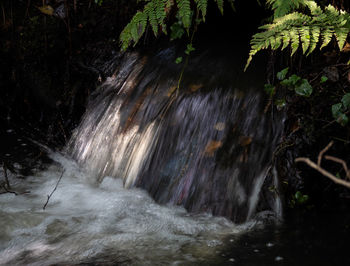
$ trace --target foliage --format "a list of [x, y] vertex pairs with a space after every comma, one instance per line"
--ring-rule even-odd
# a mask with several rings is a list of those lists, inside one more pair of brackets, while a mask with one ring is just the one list
[[286, 68], [277, 73], [277, 77], [280, 81], [281, 85], [286, 87], [291, 90], [294, 90], [297, 95], [301, 96], [308, 97], [312, 94], [313, 90], [312, 86], [310, 84], [307, 79], [303, 79], [297, 75], [295, 74], [292, 75], [287, 78], [286, 79], [289, 68]]
[[[166, 20], [170, 20], [169, 15], [175, 12], [176, 21], [169, 27], [171, 31], [170, 36], [170, 40], [181, 38], [185, 32], [186, 32], [189, 37], [191, 28], [196, 26], [205, 20], [207, 14], [208, 0], [139, 0], [146, 3], [142, 11], [138, 11], [124, 29], [120, 35], [121, 49], [125, 50], [132, 45], [136, 45], [145, 32], [147, 25], [150, 25], [155, 36], [157, 36], [160, 28], [163, 33], [167, 34], [167, 29]], [[222, 14], [224, 10], [224, 0], [214, 0]], [[225, 0], [233, 7], [234, 0]], [[191, 52], [193, 49], [188, 47], [187, 51]], [[201, 19], [197, 18], [201, 15]], [[198, 16], [194, 16], [195, 13]]]
[[350, 93], [346, 93], [342, 98], [340, 103], [339, 103], [332, 105], [332, 114], [334, 118], [337, 122], [343, 126], [347, 125], [349, 118], [347, 115], [350, 109]]
[[301, 6], [305, 6], [305, 0], [292, 0], [288, 1], [282, 0], [267, 0], [267, 2], [270, 6], [271, 8], [274, 12], [274, 18], [282, 17], [283, 16], [301, 7]]
[[162, 27], [163, 31], [166, 32], [166, 27], [164, 21], [166, 16], [165, 7], [169, 5], [171, 1], [169, 0], [152, 0], [147, 3], [142, 11], [138, 11], [124, 29], [121, 34], [120, 38], [122, 45], [123, 50], [127, 49], [130, 45], [132, 41], [136, 44], [144, 33], [148, 23], [150, 24], [155, 35], [157, 36], [159, 27]]
[[276, 90], [275, 86], [274, 86], [270, 84], [265, 84], [264, 87], [264, 91], [270, 96], [268, 97], [273, 97], [274, 93], [275, 95]]
[[296, 191], [296, 192], [291, 198], [289, 201], [289, 205], [291, 208], [295, 208], [297, 206], [301, 206], [308, 202], [309, 198], [309, 196], [305, 194], [304, 194], [300, 191]]
[[[336, 10], [334, 6], [329, 5], [324, 9], [317, 5], [315, 1], [305, 0], [286, 1], [282, 0], [268, 0], [275, 12], [273, 22], [262, 26], [258, 28], [264, 31], [254, 34], [251, 41], [251, 48], [245, 69], [248, 67], [254, 55], [259, 51], [270, 48], [274, 50], [280, 49], [283, 50], [290, 45], [292, 56], [301, 46], [303, 54], [309, 55], [315, 50], [318, 44], [321, 49], [329, 44], [333, 37], [335, 37], [339, 50], [343, 48], [346, 42], [347, 36], [350, 30], [350, 16], [347, 12]], [[297, 11], [292, 11], [302, 6], [308, 7], [309, 14]]]

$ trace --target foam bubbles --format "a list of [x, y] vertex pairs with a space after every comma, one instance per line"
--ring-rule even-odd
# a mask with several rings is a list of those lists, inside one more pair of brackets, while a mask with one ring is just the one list
[[[106, 177], [100, 185], [88, 183], [89, 178], [82, 173], [74, 162], [58, 154], [53, 154], [52, 158], [57, 162], [49, 167], [49, 169], [34, 176], [29, 177], [17, 185], [31, 191], [30, 194], [15, 196], [11, 194], [3, 194], [0, 198], [1, 214], [0, 227], [0, 264], [37, 264], [72, 263], [85, 261], [89, 259], [103, 257], [107, 254], [116, 259], [121, 257], [130, 259], [132, 263], [159, 263], [197, 261], [216, 256], [216, 252], [222, 245], [222, 237], [236, 231], [242, 231], [236, 226], [226, 219], [205, 214], [197, 215], [190, 215], [181, 207], [162, 206], [154, 202], [145, 191], [138, 189], [124, 189], [122, 180]], [[44, 211], [43, 207], [47, 198], [54, 188], [64, 168], [64, 174]]]

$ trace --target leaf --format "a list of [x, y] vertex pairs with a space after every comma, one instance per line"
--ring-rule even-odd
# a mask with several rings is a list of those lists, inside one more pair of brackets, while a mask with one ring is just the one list
[[178, 8], [178, 15], [183, 24], [184, 27], [188, 32], [191, 25], [192, 19], [192, 13], [190, 0], [176, 0]]
[[295, 93], [301, 96], [308, 97], [312, 94], [313, 89], [312, 87], [306, 79], [302, 79], [300, 84], [295, 87]]
[[270, 84], [265, 84], [264, 86], [264, 90], [271, 98], [275, 93], [275, 86], [274, 86]]
[[281, 81], [282, 80], [284, 80], [289, 70], [289, 67], [286, 68], [277, 73], [277, 79]]
[[44, 14], [52, 16], [54, 12], [53, 6], [52, 8], [50, 5], [43, 5], [42, 7], [38, 7], [39, 10]]
[[350, 108], [350, 93], [348, 93], [343, 96], [341, 101], [344, 107], [348, 109]]
[[180, 64], [183, 60], [183, 58], [181, 57], [177, 57], [175, 61], [176, 64]]
[[217, 5], [222, 15], [223, 15], [224, 11], [224, 1], [222, 0], [215, 0], [217, 3]]
[[342, 113], [342, 107], [343, 109], [342, 103], [338, 103], [331, 106], [333, 107], [331, 107], [333, 118], [338, 119], [338, 118]]
[[192, 51], [195, 51], [195, 49], [192, 45], [191, 43], [186, 45], [188, 46], [187, 47], [185, 51], [185, 54], [189, 55]]
[[197, 5], [197, 10], [201, 12], [202, 14], [203, 21], [205, 21], [205, 19], [207, 11], [207, 5], [208, 1], [206, 0], [195, 0], [195, 1]]
[[303, 204], [308, 201], [309, 197], [308, 195], [304, 195], [299, 191], [298, 190], [295, 194], [295, 198], [298, 204]]
[[208, 142], [205, 148], [204, 153], [206, 155], [210, 157], [212, 157], [214, 155], [215, 151], [221, 147], [222, 147], [222, 143], [223, 142], [219, 141], [212, 140]]
[[180, 39], [183, 35], [185, 32], [184, 28], [183, 28], [182, 24], [178, 23], [180, 22], [175, 22], [170, 28], [171, 32], [170, 35], [170, 39], [171, 41], [176, 39]]
[[328, 77], [324, 76], [322, 76], [320, 82], [321, 84], [326, 82], [328, 79]]
[[347, 125], [347, 124], [349, 120], [348, 116], [346, 114], [342, 113], [338, 116], [337, 121], [339, 123], [343, 126]]
[[287, 79], [281, 81], [281, 85], [288, 86], [290, 86], [291, 87], [296, 85], [297, 83], [301, 78], [298, 76], [294, 74]]
[[279, 111], [283, 109], [286, 105], [286, 100], [284, 99], [277, 99], [275, 102], [275, 104], [277, 108]]
[[190, 87], [188, 88], [192, 91], [190, 92], [195, 92], [202, 87], [204, 86], [201, 84], [192, 84], [188, 86]]
[[285, 15], [301, 6], [305, 5], [307, 1], [303, 0], [267, 0], [267, 2], [271, 7], [274, 12], [274, 17], [277, 18]]
[[295, 199], [297, 199], [297, 200], [301, 198], [302, 197], [302, 193], [299, 191], [298, 190], [295, 194]]

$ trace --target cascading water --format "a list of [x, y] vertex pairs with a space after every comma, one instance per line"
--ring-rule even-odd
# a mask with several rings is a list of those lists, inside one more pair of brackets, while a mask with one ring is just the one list
[[[87, 112], [66, 148], [67, 152], [75, 161], [65, 155], [49, 152], [53, 163], [45, 171], [38, 171], [24, 180], [9, 173], [12, 187], [20, 194], [5, 193], [0, 195], [0, 265], [167, 265], [230, 264], [235, 262], [234, 254], [227, 253], [225, 249], [239, 238], [241, 233], [258, 224], [253, 218], [258, 211], [271, 210], [281, 216], [281, 204], [277, 194], [273, 194], [270, 200], [262, 200], [260, 196], [267, 173], [271, 166], [272, 153], [282, 132], [281, 117], [272, 119], [264, 113], [265, 103], [263, 95], [258, 91], [235, 88], [241, 86], [230, 68], [230, 62], [222, 63], [223, 59], [207, 54], [191, 59], [185, 70], [180, 89], [176, 89], [181, 68], [173, 63], [177, 55], [173, 49], [167, 49], [150, 58], [132, 54], [124, 56], [115, 73], [91, 97]], [[4, 129], [4, 138], [12, 137], [22, 145], [24, 140], [16, 137], [16, 130]], [[62, 178], [44, 211], [43, 206], [63, 172]], [[237, 222], [250, 221], [238, 226], [225, 218], [212, 216], [211, 213], [220, 216], [225, 216]], [[278, 187], [277, 175], [273, 174], [272, 186]], [[0, 179], [6, 174], [0, 168]]]
[[[251, 218], [256, 214], [259, 196], [270, 166], [274, 149], [282, 133], [282, 120], [275, 121], [264, 113], [265, 103], [262, 93], [246, 88], [237, 89], [236, 78], [230, 71], [230, 64], [222, 65], [206, 54], [190, 60], [190, 65], [185, 68], [180, 88], [177, 88], [180, 68], [176, 66], [174, 49], [165, 49], [150, 59], [146, 57], [141, 58], [135, 54], [126, 55], [115, 74], [96, 92], [82, 121], [70, 142], [68, 150], [78, 162], [94, 180], [101, 182], [106, 175], [122, 179], [126, 187], [140, 187], [146, 189], [157, 202], [184, 206], [188, 210], [194, 212], [207, 212], [227, 217], [237, 222], [242, 222]], [[274, 203], [263, 208], [272, 209], [280, 204]]]

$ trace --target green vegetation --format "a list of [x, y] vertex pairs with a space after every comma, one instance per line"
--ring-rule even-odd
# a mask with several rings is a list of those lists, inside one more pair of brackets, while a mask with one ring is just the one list
[[[314, 1], [304, 0], [293, 1], [273, 0], [268, 0], [274, 11], [274, 17], [273, 22], [262, 26], [258, 28], [265, 31], [257, 33], [252, 37], [251, 44], [251, 49], [245, 69], [248, 67], [254, 55], [258, 52], [264, 49], [270, 49], [275, 50], [279, 49], [283, 50], [290, 46], [292, 56], [299, 48], [302, 48], [302, 52], [307, 56], [311, 54], [318, 46], [321, 49], [326, 46], [331, 42], [333, 37], [337, 39], [337, 44], [340, 50], [345, 46], [347, 36], [350, 30], [350, 16], [347, 12], [337, 10], [334, 6], [329, 5], [323, 9]], [[303, 12], [295, 11], [300, 8], [304, 8]]]
[[[350, 16], [347, 12], [336, 9], [333, 5], [329, 5], [323, 8], [312, 0], [295, 0], [291, 1], [279, 0], [267, 0], [266, 3], [273, 12], [272, 22], [258, 28], [263, 31], [253, 35], [251, 42], [251, 48], [245, 69], [248, 67], [254, 55], [263, 49], [283, 50], [290, 46], [292, 56], [300, 47], [304, 55], [310, 55], [317, 47], [321, 49], [329, 44], [334, 37], [340, 50], [345, 46], [347, 36], [350, 31]], [[186, 32], [189, 37], [191, 29], [205, 20], [207, 13], [208, 0], [139, 0], [146, 3], [142, 11], [138, 11], [121, 33], [120, 38], [122, 50], [126, 49], [132, 45], [136, 45], [145, 32], [146, 26], [150, 24], [154, 34], [157, 37], [160, 31], [167, 34], [168, 23], [173, 23], [169, 26], [171, 31], [170, 36], [171, 40], [181, 38]], [[224, 0], [214, 0], [222, 15], [224, 11]], [[233, 7], [234, 0], [227, 0], [227, 2]], [[174, 23], [174, 16], [176, 19]]]
[[[190, 38], [191, 31], [195, 31], [196, 27], [201, 23], [205, 21], [207, 13], [208, 0], [158, 0], [139, 0], [146, 3], [142, 11], [138, 11], [124, 29], [120, 36], [121, 46], [122, 50], [125, 50], [132, 45], [136, 45], [145, 32], [147, 26], [150, 25], [155, 36], [158, 36], [159, 32], [167, 33], [167, 23], [171, 23], [170, 28], [170, 39], [172, 40], [181, 38], [185, 33]], [[216, 3], [219, 10], [222, 15], [224, 12], [224, 0], [214, 0]], [[190, 47], [186, 50], [188, 54], [194, 49]], [[227, 0], [231, 4], [232, 8], [234, 0]]]
[[305, 205], [308, 201], [309, 200], [309, 196], [305, 194], [304, 195], [301, 191], [297, 191], [291, 198], [289, 202], [290, 207], [293, 208], [298, 207], [296, 206], [301, 206]]
[[312, 94], [313, 89], [311, 85], [309, 83], [307, 79], [303, 79], [297, 75], [295, 74], [291, 75], [288, 79], [286, 78], [285, 78], [288, 71], [288, 68], [285, 69], [281, 71], [282, 72], [277, 73], [277, 77], [280, 81], [281, 85], [286, 87], [291, 90], [294, 90], [296, 94], [301, 96], [308, 97]]
[[332, 114], [334, 118], [339, 123], [344, 126], [348, 123], [349, 119], [347, 115], [349, 113], [350, 107], [350, 93], [346, 93], [342, 98], [340, 103], [339, 103], [332, 105]]

